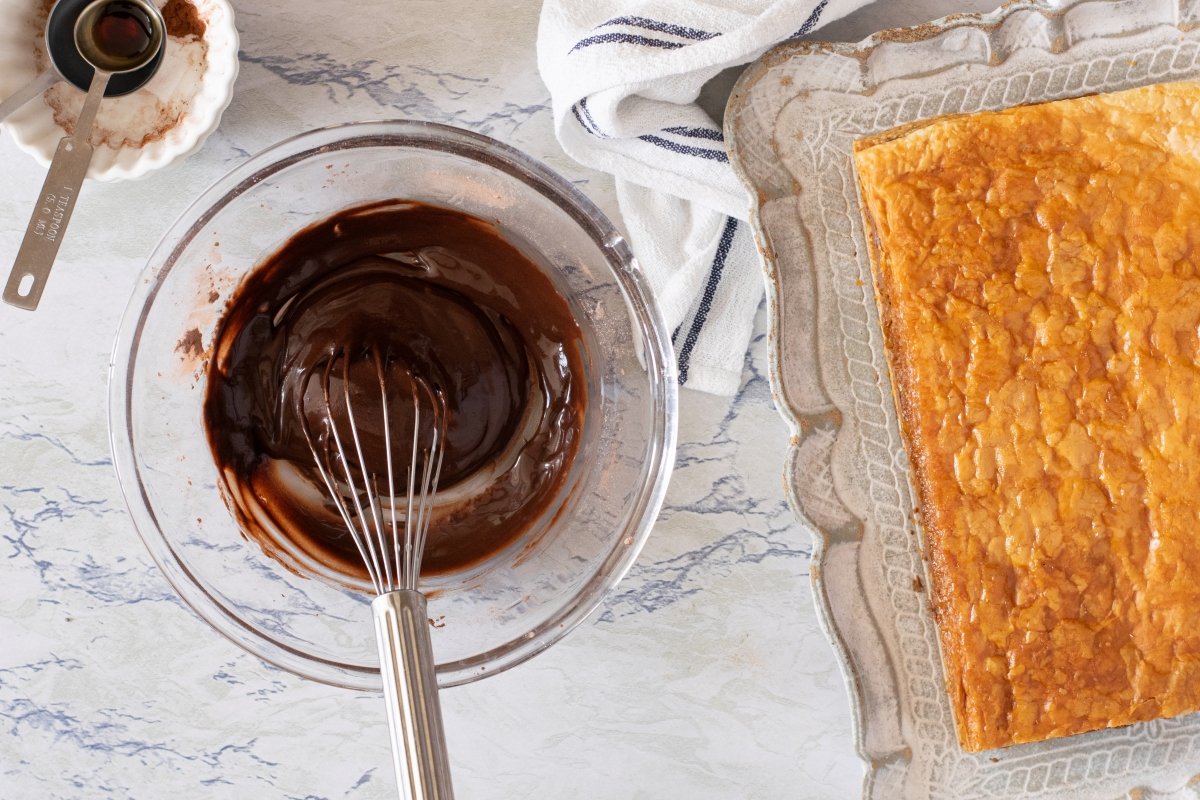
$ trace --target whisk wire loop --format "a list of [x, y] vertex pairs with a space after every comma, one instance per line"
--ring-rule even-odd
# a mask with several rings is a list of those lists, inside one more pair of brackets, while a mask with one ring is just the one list
[[358, 523], [343, 498], [344, 493], [334, 475], [333, 463], [335, 459], [331, 438], [335, 441], [338, 435], [329, 415], [330, 403], [329, 383], [335, 360], [332, 356], [325, 364], [321, 376], [321, 389], [324, 406], [324, 431], [332, 431], [333, 437], [314, 435], [304, 406], [305, 392], [301, 392], [301, 405], [299, 417], [307, 445], [330, 498], [341, 517], [362, 559], [377, 593], [381, 593], [381, 588], [371, 567], [372, 562], [366, 546], [370, 538], [361, 534]]
[[432, 504], [431, 499], [439, 482], [445, 449], [444, 443], [446, 426], [445, 401], [441, 390], [430, 386], [427, 382], [421, 380], [420, 384], [429, 397], [432, 419], [431, 449], [424, 451], [424, 465], [417, 520], [409, 551], [409, 573], [413, 574], [414, 568], [424, 550], [432, 516]]
[[[414, 540], [416, 533], [416, 528], [414, 512], [415, 484], [418, 463], [420, 420], [420, 407], [416, 380], [410, 381], [413, 407], [413, 432], [410, 463], [408, 473], [408, 482], [407, 505], [405, 521], [406, 531], [403, 555], [404, 573], [411, 576], [413, 570]], [[401, 552], [398, 548], [396, 552], [398, 563], [401, 558]]]
[[[329, 497], [350, 533], [377, 594], [416, 587], [444, 458], [447, 418], [444, 392], [410, 370], [405, 371], [412, 403], [412, 433], [404, 499], [396, 495], [398, 472], [392, 444], [394, 404], [389, 398], [387, 368], [383, 355], [374, 347], [366, 354], [374, 368], [378, 384], [384, 446], [378, 464], [368, 465], [351, 391], [350, 371], [353, 353], [346, 347], [329, 355], [319, 375], [321, 434], [314, 435], [310, 416], [301, 414], [305, 437]], [[335, 419], [334, 394], [341, 393], [343, 425]], [[332, 388], [335, 375], [341, 379], [340, 392]], [[421, 424], [428, 413], [428, 425]]]
[[[363, 469], [361, 490], [356, 480], [341, 434], [333, 418], [330, 390], [331, 373], [337, 358], [329, 362], [324, 373], [322, 383], [322, 395], [327, 415], [327, 428], [336, 449], [336, 458], [331, 458], [329, 466], [332, 473], [332, 461], [339, 463], [346, 491], [334, 493], [334, 503], [343, 504], [348, 496], [355, 513], [350, 515], [355, 521], [350, 532], [354, 538], [362, 537], [369, 558], [366, 563], [369, 574], [378, 594], [385, 593], [384, 571], [381, 566], [382, 542], [372, 535], [371, 522], [364, 508], [362, 496], [365, 492], [375, 522], [378, 526], [378, 513], [375, 508], [377, 499], [371, 491], [369, 474]], [[343, 353], [341, 359], [345, 410], [352, 440], [355, 446], [359, 465], [364, 463], [361, 446], [349, 391], [349, 354]], [[386, 556], [382, 561], [386, 566]]]
[[[373, 350], [372, 354], [379, 386], [384, 441], [388, 443], [385, 459], [386, 463], [387, 493], [390, 516], [390, 529], [392, 536], [392, 553], [396, 560], [394, 573], [395, 581], [388, 580], [388, 591], [401, 588], [403, 579], [399, 561], [395, 554], [399, 553], [399, 537], [396, 514], [395, 489], [392, 449], [390, 445], [391, 439], [390, 414], [384, 363], [378, 350]], [[380, 538], [385, 541], [382, 527], [379, 532]]]

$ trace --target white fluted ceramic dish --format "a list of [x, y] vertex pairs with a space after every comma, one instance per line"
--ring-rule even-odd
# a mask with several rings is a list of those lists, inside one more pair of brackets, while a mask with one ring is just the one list
[[[186, 104], [187, 109], [180, 121], [159, 137], [140, 146], [97, 146], [88, 173], [90, 180], [110, 181], [136, 179], [196, 152], [216, 128], [230, 102], [238, 70], [239, 38], [235, 27], [233, 9], [226, 0], [191, 0], [207, 27], [203, 37], [208, 46], [206, 64], [199, 86]], [[44, 32], [45, 0], [0, 0], [0, 99], [13, 94], [38, 74], [37, 54]], [[19, 148], [33, 156], [40, 163], [48, 167], [60, 139], [67, 133], [55, 121], [53, 111], [42, 99], [36, 98], [11, 115], [0, 127], [10, 133]], [[149, 92], [160, 98], [172, 98], [172, 79], [178, 76], [168, 61], [179, 52], [179, 42], [172, 38], [168, 40], [163, 66], [139, 92]], [[166, 0], [156, 0], [161, 7]]]
[[1079, 0], [1054, 7], [1032, 2], [1014, 2], [989, 15], [960, 15], [911, 29], [884, 32], [856, 45], [793, 42], [772, 50], [742, 75], [726, 112], [726, 137], [735, 167], [754, 197], [753, 226], [770, 272], [768, 288], [772, 320], [772, 381], [777, 403], [794, 436], [785, 475], [793, 508], [814, 533], [813, 587], [822, 621], [844, 667], [852, 699], [857, 747], [868, 766], [863, 795], [873, 800], [1017, 798], [1195, 798], [1200, 780], [1200, 714], [975, 754], [966, 753], [957, 745], [933, 620], [928, 607], [921, 539], [883, 351], [850, 153], [858, 138], [913, 120], [1200, 77], [1200, 0]]

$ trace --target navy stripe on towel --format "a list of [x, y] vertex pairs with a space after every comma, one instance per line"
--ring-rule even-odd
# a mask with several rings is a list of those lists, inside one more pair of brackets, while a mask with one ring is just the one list
[[822, 0], [816, 6], [802, 25], [790, 38], [794, 38], [802, 36], [810, 32], [817, 25], [824, 10], [829, 0]]
[[587, 98], [584, 97], [572, 107], [572, 111], [577, 120], [584, 128], [587, 132], [597, 137], [607, 139], [612, 137], [603, 131], [597, 123], [587, 107]]
[[606, 27], [623, 26], [635, 27], [699, 41], [715, 38], [722, 35], [686, 26], [651, 19], [639, 16], [619, 16], [611, 19], [596, 26], [597, 29]]
[[581, 114], [579, 105], [578, 103], [572, 106], [572, 110], [573, 114], [581, 126], [589, 133], [595, 135], [595, 133], [588, 125]]
[[705, 323], [716, 294], [737, 228], [737, 220], [731, 217], [727, 219], [719, 241], [715, 256], [701, 300], [678, 356], [679, 382], [681, 386], [687, 383], [691, 354]]
[[663, 132], [670, 133], [681, 136], [693, 138], [704, 139], [713, 141], [724, 142], [723, 134], [719, 131], [714, 129], [697, 127], [675, 126], [674, 127], [664, 128]]
[[714, 150], [706, 148], [701, 148], [670, 141], [654, 135], [647, 134], [638, 137], [639, 140], [652, 144], [680, 155], [688, 155], [728, 163], [728, 157], [724, 150]]
[[573, 52], [593, 45], [615, 43], [635, 44], [650, 47], [655, 47], [665, 49], [676, 49], [684, 47], [686, 43], [651, 38], [634, 34], [611, 32], [588, 37], [576, 43], [569, 52]]

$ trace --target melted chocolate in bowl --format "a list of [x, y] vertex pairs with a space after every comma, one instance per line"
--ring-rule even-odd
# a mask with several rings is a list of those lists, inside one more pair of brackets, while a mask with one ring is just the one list
[[[398, 199], [352, 208], [301, 231], [244, 279], [216, 330], [204, 412], [208, 439], [231, 505], [244, 533], [290, 568], [301, 569], [295, 551], [358, 584], [367, 578], [360, 554], [326, 492], [305, 437], [304, 425], [319, 431], [324, 408], [320, 384], [332, 358], [337, 367], [329, 372], [334, 419], [346, 418], [339, 401], [346, 381], [368, 468], [381, 472], [386, 466], [380, 391], [373, 353], [384, 363], [397, 487], [411, 453], [413, 415], [410, 373], [441, 389], [447, 404], [446, 453], [422, 568], [423, 574], [451, 572], [478, 564], [512, 544], [555, 508], [580, 439], [586, 396], [581, 332], [565, 299], [539, 268], [487, 221], [453, 210]], [[427, 412], [418, 423], [425, 430], [430, 423]]]

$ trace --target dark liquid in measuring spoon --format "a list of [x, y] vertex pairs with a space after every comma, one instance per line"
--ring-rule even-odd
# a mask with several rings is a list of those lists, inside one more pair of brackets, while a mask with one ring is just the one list
[[145, 54], [149, 48], [152, 40], [152, 25], [145, 12], [138, 6], [132, 3], [117, 1], [106, 6], [94, 23], [92, 32], [95, 45], [106, 55], [115, 59], [136, 59]]

